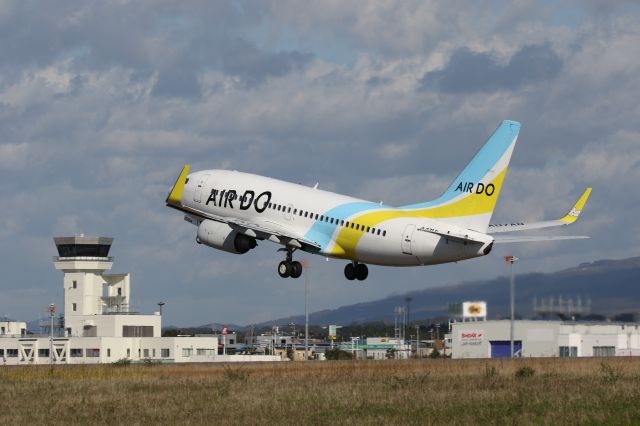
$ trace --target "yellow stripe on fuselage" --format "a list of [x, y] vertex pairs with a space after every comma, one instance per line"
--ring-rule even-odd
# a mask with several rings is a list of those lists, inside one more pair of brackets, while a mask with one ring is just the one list
[[[494, 210], [507, 169], [506, 168], [490, 182], [495, 188], [495, 192], [490, 196], [483, 194], [470, 193], [465, 197], [444, 205], [420, 209], [407, 210], [389, 209], [366, 213], [350, 220], [366, 227], [377, 227], [381, 223], [388, 220], [402, 218], [418, 218], [441, 219], [490, 213]], [[352, 228], [345, 227], [339, 233], [331, 253], [335, 257], [355, 259], [356, 247], [367, 229], [358, 231]]]

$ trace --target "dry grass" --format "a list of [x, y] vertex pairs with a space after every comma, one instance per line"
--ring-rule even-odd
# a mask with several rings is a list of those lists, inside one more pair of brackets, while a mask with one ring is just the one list
[[404, 424], [461, 424], [478, 423], [501, 424], [626, 424], [640, 422], [640, 359], [619, 358], [615, 359], [550, 359], [503, 361], [488, 360], [474, 361], [438, 360], [289, 363], [227, 365], [80, 366], [0, 367], [0, 424], [225, 424], [369, 424], [373, 423]]

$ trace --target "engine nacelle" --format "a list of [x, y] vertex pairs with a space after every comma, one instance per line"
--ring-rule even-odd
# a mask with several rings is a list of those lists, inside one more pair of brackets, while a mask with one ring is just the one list
[[217, 249], [236, 254], [243, 254], [256, 247], [257, 245], [255, 238], [239, 233], [233, 229], [228, 224], [209, 220], [203, 220], [198, 227], [196, 240], [197, 242]]

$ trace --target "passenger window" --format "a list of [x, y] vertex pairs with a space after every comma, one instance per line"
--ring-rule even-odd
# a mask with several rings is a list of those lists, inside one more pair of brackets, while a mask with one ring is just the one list
[[353, 221], [350, 225], [351, 228], [354, 229], [354, 224]]
[[268, 208], [272, 208], [272, 203], [269, 203], [268, 206]]
[[346, 220], [345, 225], [348, 229], [349, 225], [349, 222], [347, 221]]
[[330, 218], [329, 222], [330, 220], [330, 224], [333, 224], [334, 223], [334, 219], [332, 218]]
[[304, 217], [307, 218], [308, 216], [308, 212], [305, 211], [304, 213]]
[[293, 215], [294, 213], [294, 215], [297, 214], [297, 209], [294, 209]]
[[383, 231], [383, 236], [386, 236], [386, 231], [387, 230]]
[[319, 216], [316, 212], [315, 216], [315, 220], [318, 220]]
[[290, 213], [291, 213], [291, 207], [288, 207], [287, 212]]
[[299, 212], [299, 216], [303, 216], [303, 212], [301, 209]]
[[380, 235], [381, 231], [380, 229], [377, 229], [377, 235]]
[[368, 227], [367, 227], [366, 231], [367, 233], [371, 231], [369, 230], [372, 228]]
[[340, 225], [343, 226], [345, 225], [345, 221], [344, 220], [340, 220]]

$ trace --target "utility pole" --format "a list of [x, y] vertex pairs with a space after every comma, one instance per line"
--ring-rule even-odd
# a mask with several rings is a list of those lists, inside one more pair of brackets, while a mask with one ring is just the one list
[[512, 255], [504, 256], [505, 263], [510, 264], [511, 273], [510, 282], [510, 358], [514, 358], [514, 328], [515, 306], [515, 300], [514, 277], [514, 263], [519, 259]]
[[416, 331], [416, 357], [419, 357], [419, 346], [420, 342], [419, 335], [419, 330], [420, 326], [417, 324], [415, 325]]
[[405, 300], [407, 308], [407, 316], [406, 314], [407, 320], [407, 325], [411, 326], [410, 325], [410, 305], [412, 301], [412, 297], [408, 296], [404, 298], [406, 299]]

